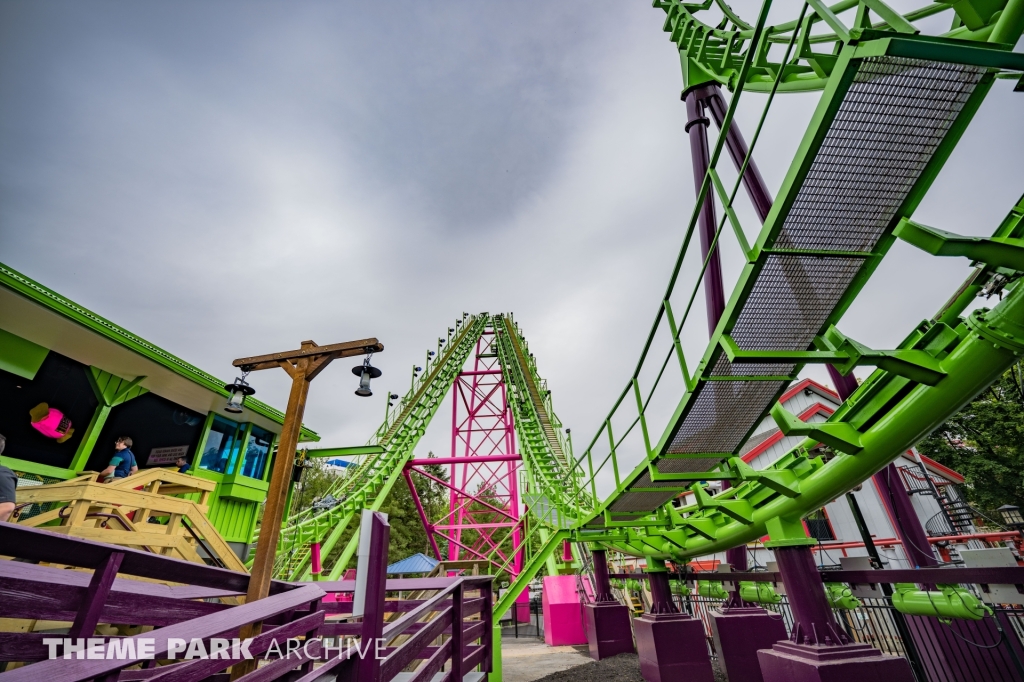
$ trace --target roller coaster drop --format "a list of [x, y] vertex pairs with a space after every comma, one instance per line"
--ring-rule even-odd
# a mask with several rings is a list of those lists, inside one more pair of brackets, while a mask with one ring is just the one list
[[[515, 508], [513, 552], [468, 548], [518, 576], [495, 610], [502, 614], [564, 538], [647, 558], [649, 567], [737, 547], [767, 535], [775, 548], [800, 548], [810, 543], [799, 520], [879, 471], [983, 390], [1024, 353], [1024, 198], [1012, 208], [990, 238], [965, 238], [916, 223], [911, 217], [996, 80], [1013, 77], [1024, 91], [1024, 55], [1011, 51], [1024, 29], [1024, 0], [964, 0], [900, 14], [880, 0], [845, 0], [833, 6], [808, 0], [795, 21], [766, 27], [770, 1], [749, 24], [719, 0], [698, 5], [656, 0], [682, 64], [697, 197], [668, 286], [634, 373], [580, 458], [572, 458], [525, 339], [509, 315], [466, 315], [443, 339], [404, 399], [371, 439], [384, 453], [370, 457], [332, 491], [337, 506], [288, 518], [279, 545], [278, 576], [295, 579], [311, 575], [310, 546], [329, 554], [361, 508], [377, 509], [410, 464], [414, 447], [471, 353], [494, 356], [519, 442], [519, 471], [526, 519]], [[974, 271], [937, 314], [917, 324], [895, 350], [875, 351], [844, 335], [835, 327], [897, 238], [937, 256], [960, 256], [973, 260]], [[778, 93], [816, 91], [823, 93], [775, 200], [764, 186], [752, 155], [772, 100]], [[828, 364], [845, 377], [857, 366], [877, 367], [826, 423], [805, 424], [779, 407], [778, 398], [807, 363]], [[805, 441], [765, 470], [754, 470], [736, 456], [755, 426], [770, 413], [785, 434], [807, 436]], [[764, 112], [748, 145], [732, 119], [745, 90], [767, 94]], [[703, 288], [711, 340], [697, 359], [685, 350], [698, 324], [690, 318]], [[742, 182], [763, 227], [751, 242], [733, 205]], [[727, 248], [742, 254], [742, 268], [727, 300], [722, 285], [721, 252]], [[915, 24], [946, 13], [953, 27], [941, 36], [923, 36]], [[336, 579], [348, 565], [356, 545], [353, 537], [326, 573]], [[726, 149], [738, 170], [730, 188], [718, 162]], [[977, 296], [1001, 296], [993, 308], [970, 309]], [[693, 492], [693, 503], [680, 508], [672, 504], [686, 489]], [[708, 143], [709, 112], [723, 135]], [[705, 485], [714, 479], [730, 483], [715, 495]], [[713, 25], [698, 19], [716, 12]], [[733, 92], [727, 104], [719, 86]]]

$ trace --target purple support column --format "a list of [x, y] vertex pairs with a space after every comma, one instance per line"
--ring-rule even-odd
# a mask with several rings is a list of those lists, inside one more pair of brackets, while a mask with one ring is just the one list
[[[895, 464], [891, 463], [877, 473], [873, 477], [883, 503], [894, 522], [896, 532], [909, 560], [915, 568], [936, 566], [939, 562], [935, 557], [926, 532], [907, 492]], [[858, 385], [852, 373], [844, 377], [833, 366], [828, 365], [829, 376], [835, 384], [839, 396], [844, 401], [855, 391]]]
[[608, 573], [606, 552], [602, 550], [592, 549], [595, 597], [595, 603], [585, 604], [586, 631], [590, 656], [596, 661], [623, 653], [634, 653], [634, 648], [630, 614], [627, 607], [618, 603], [612, 594]]
[[667, 570], [649, 572], [649, 584], [652, 600], [650, 612], [654, 614], [673, 613], [679, 612], [674, 603], [671, 592]]
[[775, 557], [784, 582], [794, 622], [790, 640], [776, 643], [771, 649], [758, 651], [763, 682], [862, 682], [866, 680], [884, 680], [888, 682], [914, 682], [914, 677], [908, 662], [904, 657], [885, 655], [867, 644], [851, 643], [832, 615], [810, 545], [774, 546]]
[[607, 558], [605, 550], [595, 550], [591, 551], [593, 566], [595, 597], [595, 602], [616, 602], [614, 596], [612, 595], [607, 565]]
[[937, 566], [939, 562], [935, 557], [927, 535], [908, 494], [895, 464], [891, 463], [875, 474], [873, 478], [883, 502], [894, 522], [895, 528], [909, 561], [916, 568]]
[[793, 630], [790, 638], [793, 642], [808, 644], [847, 644], [846, 635], [835, 620], [826, 598], [817, 565], [809, 545], [800, 545], [792, 547], [774, 547], [775, 558], [784, 583], [793, 617]]
[[[710, 86], [704, 85], [687, 91], [682, 98], [686, 101], [688, 121], [685, 128], [689, 135], [692, 165], [696, 193], [699, 193], [710, 163], [707, 130], [709, 120], [704, 116], [702, 100], [707, 96]], [[717, 247], [712, 254], [704, 274], [704, 285], [709, 333], [713, 334], [724, 310], [725, 304], [724, 290], [719, 251]], [[698, 228], [702, 252], [702, 258], [707, 259], [710, 247], [717, 230], [713, 193], [711, 188], [706, 195], [699, 217]]]
[[701, 621], [677, 611], [673, 603], [668, 581], [668, 575], [663, 562], [656, 562], [648, 557], [647, 563], [652, 597], [652, 610], [633, 621], [641, 670], [641, 674], [646, 682], [667, 682], [681, 680], [688, 682], [713, 682], [714, 676], [708, 652], [704, 627]]
[[[758, 649], [767, 648], [786, 637], [784, 623], [777, 617], [758, 607], [746, 604], [741, 600], [737, 589], [732, 592], [723, 609], [710, 614], [712, 630], [721, 670], [735, 682], [762, 682], [757, 653]], [[720, 130], [724, 121], [726, 109], [718, 84], [710, 83], [684, 93], [688, 114], [687, 130], [689, 134], [695, 185], [699, 192], [709, 161], [707, 135], [708, 119], [702, 115], [708, 109]], [[709, 264], [704, 283], [708, 309], [709, 331], [712, 335], [724, 308], [724, 298], [717, 250]], [[744, 185], [761, 221], [765, 220], [772, 206], [772, 198], [752, 158], [743, 176]], [[739, 171], [749, 149], [734, 121], [725, 132], [727, 149]], [[707, 248], [717, 228], [712, 200], [709, 192], [700, 217], [702, 253], [706, 258]], [[745, 545], [726, 550], [726, 560], [734, 570], [742, 571], [747, 569], [747, 549]]]
[[[768, 190], [753, 158], [751, 158], [742, 179], [746, 190], [757, 213], [762, 223], [765, 221], [772, 206], [773, 200]], [[726, 146], [738, 172], [741, 168], [748, 152], [748, 146], [734, 120], [726, 132]], [[712, 115], [717, 127], [721, 130], [727, 108], [719, 87], [715, 83], [706, 99], [705, 105]]]
[[[733, 682], [763, 682], [758, 654], [760, 649], [770, 649], [775, 643], [786, 639], [786, 630], [784, 620], [780, 615], [770, 613], [761, 607], [743, 602], [739, 595], [738, 584], [720, 610], [710, 610], [709, 616], [715, 649], [719, 655], [719, 667], [727, 679]], [[746, 545], [727, 550], [726, 557], [733, 570], [744, 571], [747, 567], [747, 556]]]

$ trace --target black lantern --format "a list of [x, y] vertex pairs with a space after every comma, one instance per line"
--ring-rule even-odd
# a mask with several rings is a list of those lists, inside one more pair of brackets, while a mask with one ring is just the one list
[[352, 367], [352, 373], [360, 378], [359, 387], [355, 392], [356, 396], [365, 397], [373, 396], [370, 387], [370, 379], [381, 377], [382, 371], [370, 365], [370, 356], [367, 356], [361, 366]]
[[1019, 530], [1024, 527], [1024, 518], [1018, 506], [1008, 504], [1000, 507], [997, 510], [1002, 517], [1004, 522], [1008, 527]]
[[225, 389], [230, 393], [228, 401], [224, 409], [228, 412], [237, 414], [243, 412], [242, 406], [245, 397], [252, 395], [256, 392], [245, 380], [248, 372], [244, 372], [241, 378], [236, 378], [234, 383], [226, 385]]

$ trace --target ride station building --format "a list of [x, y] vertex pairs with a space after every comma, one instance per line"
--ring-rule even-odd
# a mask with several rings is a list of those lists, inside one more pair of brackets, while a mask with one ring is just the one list
[[[244, 561], [253, 535], [260, 505], [265, 500], [276, 438], [282, 429], [283, 413], [250, 397], [236, 415], [227, 411], [225, 382], [0, 263], [0, 433], [7, 439], [0, 463], [19, 474], [19, 486], [55, 483], [88, 471], [101, 471], [109, 463], [116, 438], [130, 436], [139, 468], [174, 466], [179, 456], [187, 460], [191, 474], [217, 483], [208, 501], [210, 521]], [[319, 435], [303, 427], [301, 441], [319, 441]]]

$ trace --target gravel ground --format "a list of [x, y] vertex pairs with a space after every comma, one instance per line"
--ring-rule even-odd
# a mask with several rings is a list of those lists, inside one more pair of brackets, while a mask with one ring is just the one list
[[[637, 654], [623, 654], [598, 661], [593, 661], [542, 677], [536, 682], [605, 682], [614, 680], [614, 682], [644, 682], [640, 672], [639, 660]], [[717, 667], [717, 661], [712, 661], [716, 682], [725, 682], [725, 678]]]

